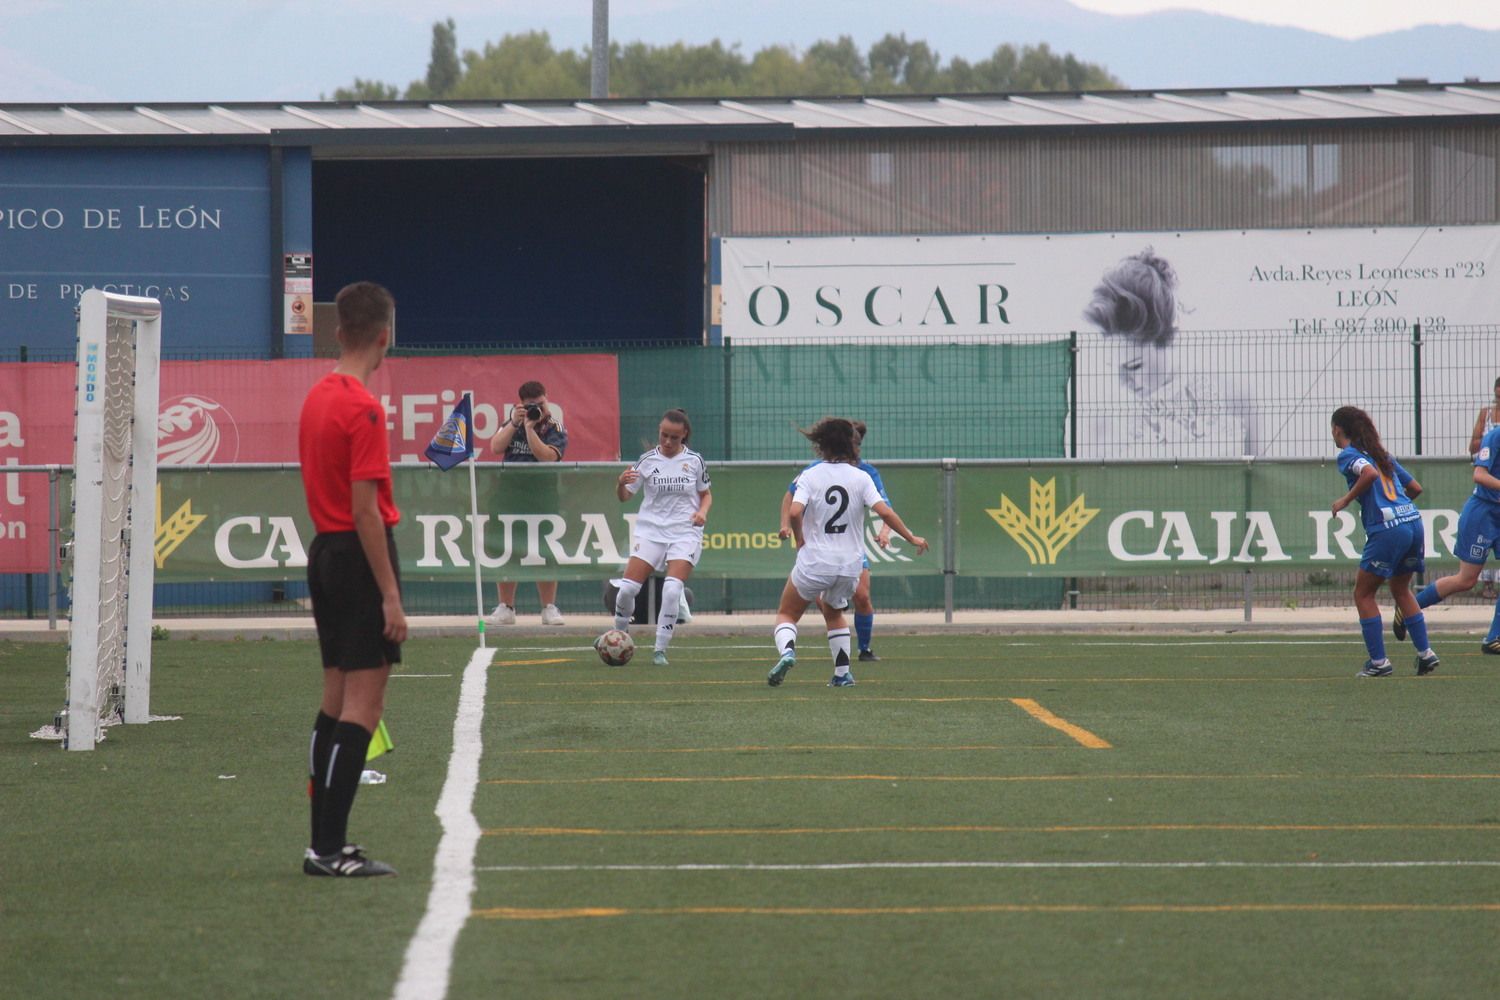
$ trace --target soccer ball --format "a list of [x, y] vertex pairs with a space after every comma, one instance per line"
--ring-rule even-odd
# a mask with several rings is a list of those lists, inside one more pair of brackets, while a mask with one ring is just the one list
[[628, 632], [617, 629], [611, 629], [600, 636], [594, 644], [600, 658], [605, 664], [613, 666], [622, 666], [629, 662], [635, 651], [635, 644]]

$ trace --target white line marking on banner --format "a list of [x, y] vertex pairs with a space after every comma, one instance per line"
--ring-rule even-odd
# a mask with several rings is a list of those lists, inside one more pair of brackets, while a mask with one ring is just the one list
[[482, 831], [471, 810], [477, 786], [482, 745], [482, 726], [488, 668], [497, 650], [493, 648], [475, 649], [464, 671], [453, 730], [453, 746], [445, 782], [435, 809], [443, 831], [435, 856], [433, 880], [426, 911], [406, 951], [403, 967], [393, 995], [394, 1000], [441, 1000], [446, 997], [455, 943], [470, 913], [475, 881], [474, 857]]

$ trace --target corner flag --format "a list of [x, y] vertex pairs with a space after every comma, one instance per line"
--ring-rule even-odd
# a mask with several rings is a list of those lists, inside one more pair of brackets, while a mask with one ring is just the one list
[[466, 393], [436, 434], [425, 450], [425, 455], [440, 468], [446, 471], [474, 456], [472, 435], [472, 408], [470, 396]]
[[394, 745], [384, 722], [382, 718], [378, 724], [368, 747], [366, 761], [370, 761], [394, 749]]

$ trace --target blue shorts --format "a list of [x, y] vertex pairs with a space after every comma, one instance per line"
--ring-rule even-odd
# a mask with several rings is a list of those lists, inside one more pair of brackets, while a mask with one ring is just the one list
[[1425, 571], [1425, 545], [1422, 519], [1418, 518], [1398, 524], [1368, 535], [1359, 569], [1386, 579]]
[[1500, 518], [1500, 506], [1471, 495], [1460, 512], [1454, 550], [1457, 557], [1462, 562], [1483, 566], [1492, 551], [1500, 555]]

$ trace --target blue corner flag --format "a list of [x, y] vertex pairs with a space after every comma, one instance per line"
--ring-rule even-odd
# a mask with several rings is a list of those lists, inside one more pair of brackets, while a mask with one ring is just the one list
[[425, 450], [425, 455], [441, 469], [446, 471], [472, 457], [474, 453], [472, 434], [472, 410], [470, 397], [466, 394], [441, 427]]

